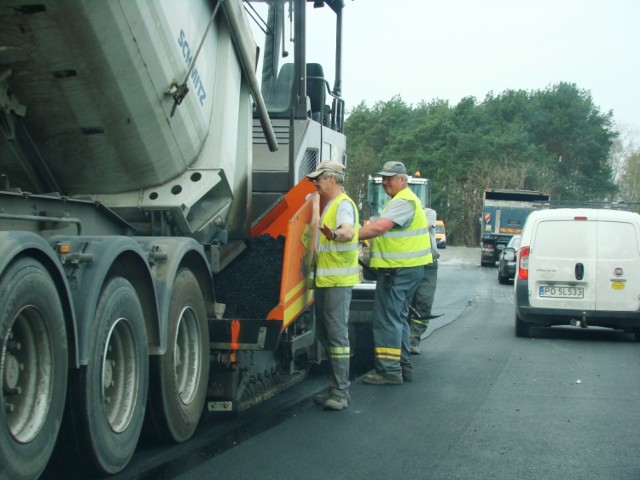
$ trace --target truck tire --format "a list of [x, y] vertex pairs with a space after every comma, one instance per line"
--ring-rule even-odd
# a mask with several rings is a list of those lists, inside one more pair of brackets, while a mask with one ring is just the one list
[[201, 416], [206, 398], [209, 364], [209, 336], [206, 304], [198, 282], [194, 274], [190, 270], [184, 269], [179, 271], [173, 284], [169, 309], [168, 340], [167, 352], [163, 355], [152, 357], [150, 363], [150, 392], [147, 415], [146, 436], [165, 443], [178, 443], [186, 441], [193, 435]]
[[63, 430], [67, 465], [78, 465], [81, 473], [101, 475], [117, 473], [126, 467], [135, 450], [142, 428], [148, 389], [148, 346], [143, 311], [134, 287], [125, 278], [114, 276], [106, 282], [100, 294], [95, 315], [93, 340], [90, 351], [89, 364], [79, 370], [73, 371]]
[[516, 313], [515, 318], [515, 335], [518, 337], [529, 337], [530, 331], [530, 325], [522, 321], [522, 320]]
[[67, 342], [63, 308], [52, 278], [42, 264], [27, 257], [19, 259], [7, 268], [0, 278], [0, 380], [2, 384], [0, 397], [0, 478], [34, 479], [38, 477], [46, 466], [55, 444], [63, 414], [67, 385]]

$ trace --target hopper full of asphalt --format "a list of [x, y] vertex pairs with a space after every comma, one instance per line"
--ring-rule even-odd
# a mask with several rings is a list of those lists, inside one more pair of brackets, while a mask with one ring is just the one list
[[224, 318], [266, 318], [270, 310], [277, 306], [279, 301], [285, 242], [283, 235], [276, 238], [267, 235], [263, 235], [249, 240], [247, 249], [230, 265], [220, 273], [214, 276], [214, 288], [217, 302], [226, 305]]

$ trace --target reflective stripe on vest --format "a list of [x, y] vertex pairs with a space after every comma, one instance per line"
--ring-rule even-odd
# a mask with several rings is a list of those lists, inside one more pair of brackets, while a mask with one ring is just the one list
[[415, 207], [414, 216], [410, 225], [405, 229], [400, 229], [394, 226], [382, 235], [373, 239], [370, 266], [376, 268], [397, 268], [410, 267], [429, 264], [433, 262], [430, 240], [428, 230], [428, 222], [420, 201], [410, 188], [405, 188], [396, 194], [385, 206], [383, 212], [393, 200], [400, 199], [411, 201]]
[[317, 260], [315, 281], [317, 287], [328, 287], [351, 286], [355, 285], [359, 282], [358, 249], [358, 230], [359, 222], [357, 209], [354, 203], [345, 193], [341, 193], [326, 209], [322, 216], [321, 223], [335, 229], [337, 225], [337, 216], [339, 203], [343, 200], [347, 200], [352, 205], [355, 220], [354, 229], [355, 233], [353, 239], [349, 242], [334, 242], [327, 239], [324, 235], [320, 234], [320, 240], [317, 253]]

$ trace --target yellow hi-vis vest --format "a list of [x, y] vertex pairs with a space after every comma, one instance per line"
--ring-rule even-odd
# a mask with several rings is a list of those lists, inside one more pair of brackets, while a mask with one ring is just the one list
[[415, 206], [415, 212], [411, 224], [404, 230], [394, 226], [382, 235], [373, 239], [370, 266], [376, 268], [399, 268], [426, 265], [433, 262], [430, 239], [428, 231], [428, 222], [420, 201], [410, 188], [405, 188], [396, 194], [385, 206], [384, 212], [391, 201], [397, 199], [403, 199], [413, 202]]
[[338, 207], [339, 203], [343, 200], [347, 199], [354, 209], [355, 221], [354, 227], [355, 233], [353, 239], [349, 242], [336, 242], [328, 240], [324, 235], [320, 234], [320, 240], [318, 249], [315, 282], [317, 287], [332, 287], [355, 286], [359, 281], [358, 250], [358, 230], [359, 222], [357, 209], [354, 203], [345, 193], [341, 193], [324, 212], [322, 219], [322, 223], [334, 229], [336, 228]]

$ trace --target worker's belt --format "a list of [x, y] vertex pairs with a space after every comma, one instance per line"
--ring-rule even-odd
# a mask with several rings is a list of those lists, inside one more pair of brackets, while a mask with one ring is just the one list
[[398, 268], [378, 268], [377, 271], [385, 275], [395, 275], [397, 272]]

